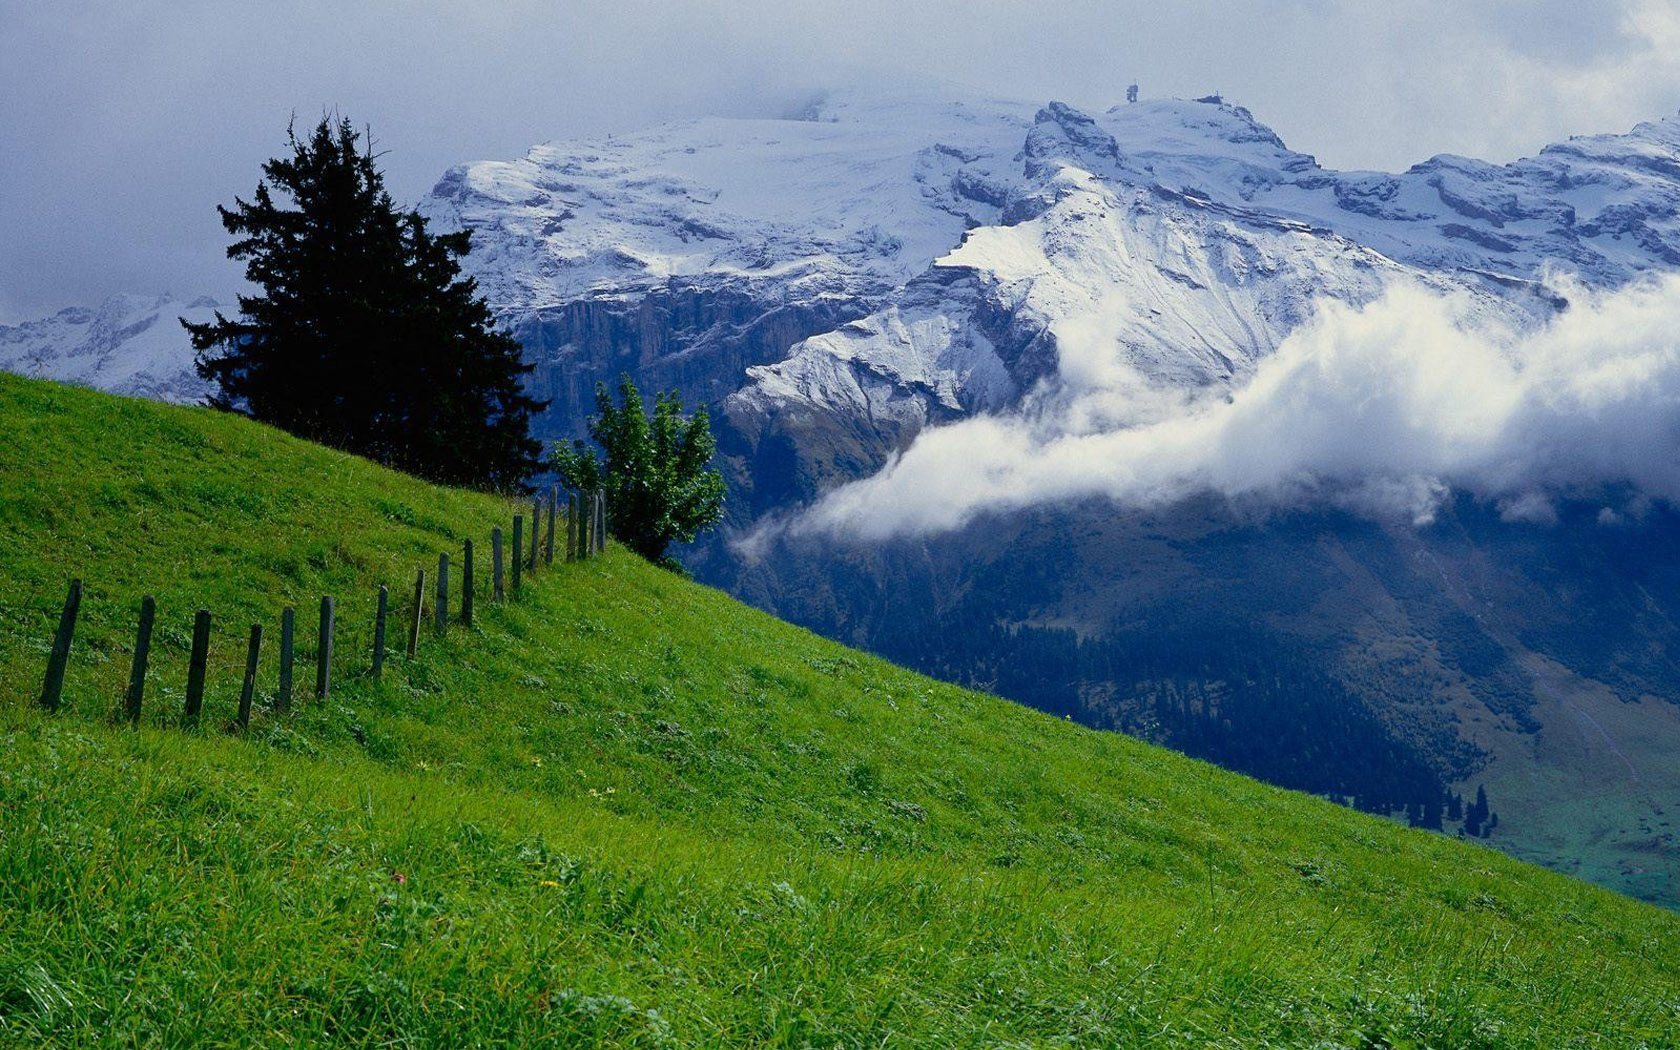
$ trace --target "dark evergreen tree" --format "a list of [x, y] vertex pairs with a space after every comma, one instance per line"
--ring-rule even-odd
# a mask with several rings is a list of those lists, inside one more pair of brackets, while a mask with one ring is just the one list
[[325, 119], [303, 140], [288, 126], [289, 155], [267, 161], [253, 199], [218, 208], [224, 227], [236, 237], [226, 254], [246, 263], [246, 276], [262, 293], [239, 296], [240, 318], [185, 325], [198, 352], [198, 372], [218, 387], [211, 403], [433, 480], [498, 489], [519, 489], [539, 465], [540, 445], [529, 434], [529, 416], [544, 406], [524, 393], [521, 379], [529, 371], [514, 340], [492, 329], [489, 308], [457, 261], [471, 246], [468, 232], [433, 234], [417, 211], [400, 211], [389, 196], [371, 150], [347, 119]]
[[604, 383], [596, 385], [597, 414], [588, 427], [591, 436], [604, 451], [602, 460], [581, 441], [554, 449], [553, 468], [568, 485], [584, 491], [602, 490], [607, 494], [611, 535], [650, 561], [672, 568], [681, 568], [665, 554], [671, 542], [688, 542], [721, 519], [725, 488], [721, 474], [708, 466], [715, 452], [715, 440], [704, 408], [685, 419], [680, 398], [674, 392], [657, 396], [652, 417], [646, 416], [642, 396], [627, 374], [619, 382], [620, 403], [615, 405]]
[[1465, 809], [1463, 828], [1466, 835], [1473, 837], [1485, 837], [1484, 823], [1488, 820], [1490, 812], [1484, 785], [1478, 785], [1475, 799]]

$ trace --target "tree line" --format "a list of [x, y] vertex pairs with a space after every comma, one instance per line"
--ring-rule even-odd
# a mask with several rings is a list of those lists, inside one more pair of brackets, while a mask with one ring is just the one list
[[1030, 625], [958, 624], [967, 613], [959, 608], [943, 617], [942, 628], [892, 631], [883, 653], [932, 675], [983, 689], [1095, 728], [1121, 731], [1284, 787], [1309, 792], [1367, 812], [1404, 818], [1414, 826], [1484, 838], [1498, 823], [1482, 786], [1468, 805], [1448, 784], [1448, 772], [1394, 732], [1349, 688], [1297, 647], [1237, 625], [1134, 625], [1106, 636], [1083, 635], [1071, 629]]

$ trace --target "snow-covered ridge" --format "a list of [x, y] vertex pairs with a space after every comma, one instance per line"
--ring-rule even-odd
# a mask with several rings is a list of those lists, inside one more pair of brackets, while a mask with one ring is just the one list
[[43, 319], [14, 326], [0, 326], [0, 369], [30, 376], [57, 380], [165, 401], [186, 403], [202, 401], [210, 389], [194, 370], [194, 354], [179, 318], [197, 323], [211, 320], [218, 304], [208, 297], [184, 301], [169, 295], [148, 296], [127, 294], [110, 297], [96, 309], [71, 307]]
[[1400, 262], [1431, 269], [1464, 268], [1532, 280], [1547, 265], [1563, 265], [1595, 283], [1620, 282], [1649, 267], [1680, 265], [1680, 119], [1643, 123], [1627, 134], [1576, 138], [1506, 166], [1441, 155], [1400, 174], [1326, 171], [1311, 156], [1293, 151], [1242, 107], [1175, 100], [1145, 101], [1088, 114], [1064, 104], [831, 95], [790, 120], [704, 119], [666, 124], [637, 134], [538, 146], [517, 162], [479, 162], [450, 170], [423, 206], [436, 220], [478, 230], [475, 269], [499, 307], [516, 309], [555, 304], [585, 294], [626, 294], [671, 278], [768, 277], [798, 282], [822, 267], [831, 286], [907, 281], [957, 244], [966, 228], [1017, 221], [1009, 203], [1060, 165], [1077, 166], [1102, 180], [1158, 190], [1183, 208], [1230, 209], [1239, 216], [1296, 221], [1333, 232]]
[[436, 222], [476, 230], [473, 269], [495, 304], [504, 309], [541, 308], [587, 295], [623, 296], [676, 279], [768, 279], [807, 294], [845, 294], [894, 286], [913, 277], [954, 244], [965, 228], [996, 220], [1004, 184], [988, 190], [989, 182], [1006, 174], [1034, 110], [1027, 104], [912, 101], [895, 107], [878, 100], [848, 99], [815, 102], [795, 119], [703, 119], [673, 123], [631, 135], [537, 146], [518, 162], [478, 162], [448, 171], [423, 207]]

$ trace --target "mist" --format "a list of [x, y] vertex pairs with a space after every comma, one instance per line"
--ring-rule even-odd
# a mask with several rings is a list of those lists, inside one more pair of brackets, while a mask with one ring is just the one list
[[1119, 100], [1134, 79], [1148, 96], [1227, 94], [1332, 167], [1400, 168], [1443, 150], [1506, 160], [1573, 132], [1617, 131], [1680, 106], [1680, 10], [1663, 0], [1425, 0], [1386, 6], [1354, 0], [1286, 0], [1254, 6], [1193, 0], [1168, 6], [1131, 0], [1050, 0], [1030, 7], [996, 0], [820, 4], [805, 0], [670, 4], [639, 0], [446, 4], [430, 0], [142, 3], [91, 0], [75, 4], [5, 4], [0, 19], [0, 322], [15, 321], [122, 292], [230, 295], [241, 286], [213, 208], [253, 189], [261, 162], [281, 148], [287, 122], [337, 110], [372, 130], [395, 196], [414, 202], [454, 163], [521, 155], [530, 144], [698, 115], [771, 115], [827, 86], [928, 77], [999, 95], [1100, 106]]
[[869, 540], [956, 530], [985, 513], [1099, 497], [1122, 507], [1154, 507], [1209, 493], [1261, 510], [1336, 505], [1376, 518], [1428, 525], [1450, 492], [1464, 491], [1495, 504], [1507, 521], [1554, 521], [1558, 499], [1605, 499], [1600, 521], [1618, 524], [1651, 499], [1680, 503], [1680, 277], [1670, 276], [1606, 293], [1563, 285], [1571, 306], [1546, 325], [1523, 329], [1502, 324], [1470, 298], [1399, 283], [1363, 309], [1327, 301], [1238, 387], [1189, 395], [1154, 388], [1122, 363], [1120, 350], [1090, 319], [1057, 332], [1063, 358], [1057, 377], [1030, 395], [1019, 415], [976, 418], [926, 431], [876, 475], [834, 490], [786, 527], [796, 534], [833, 534]]

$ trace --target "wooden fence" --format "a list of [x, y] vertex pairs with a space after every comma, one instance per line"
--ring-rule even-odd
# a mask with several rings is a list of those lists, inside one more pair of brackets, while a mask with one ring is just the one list
[[[557, 522], [562, 509], [557, 486], [548, 494], [546, 535], [539, 528], [545, 505], [540, 496], [532, 501], [528, 550], [522, 514], [512, 517], [511, 591], [504, 591], [503, 534], [499, 527], [491, 530], [492, 600], [500, 602], [519, 596], [526, 577], [534, 577], [539, 564], [551, 565], [556, 555]], [[569, 494], [566, 499], [563, 562], [586, 560], [605, 551], [606, 503], [603, 493]], [[83, 594], [83, 580], [72, 579], [50, 651], [39, 703], [50, 712], [59, 710]], [[157, 606], [152, 594], [141, 597], [129, 680], [119, 715], [130, 724], [139, 722], [143, 708]], [[181, 726], [191, 728], [199, 724], [205, 691], [213, 617], [209, 609], [201, 608], [195, 613]], [[337, 633], [335, 597], [328, 595], [321, 598], [317, 631], [315, 699], [328, 699], [333, 683], [334, 644]], [[277, 686], [272, 709], [279, 713], [290, 712], [295, 668], [295, 609], [288, 605], [281, 610]], [[249, 726], [263, 647], [264, 625], [250, 625], [237, 713], [229, 728], [241, 732]], [[440, 552], [436, 569], [433, 636], [445, 637], [451, 620], [449, 612], [450, 552]], [[474, 543], [468, 537], [461, 547], [459, 624], [470, 627], [474, 620]], [[383, 583], [378, 588], [370, 677], [379, 681], [385, 665], [389, 588]], [[425, 568], [417, 570], [408, 618], [406, 656], [415, 657], [420, 640], [426, 588]]]

